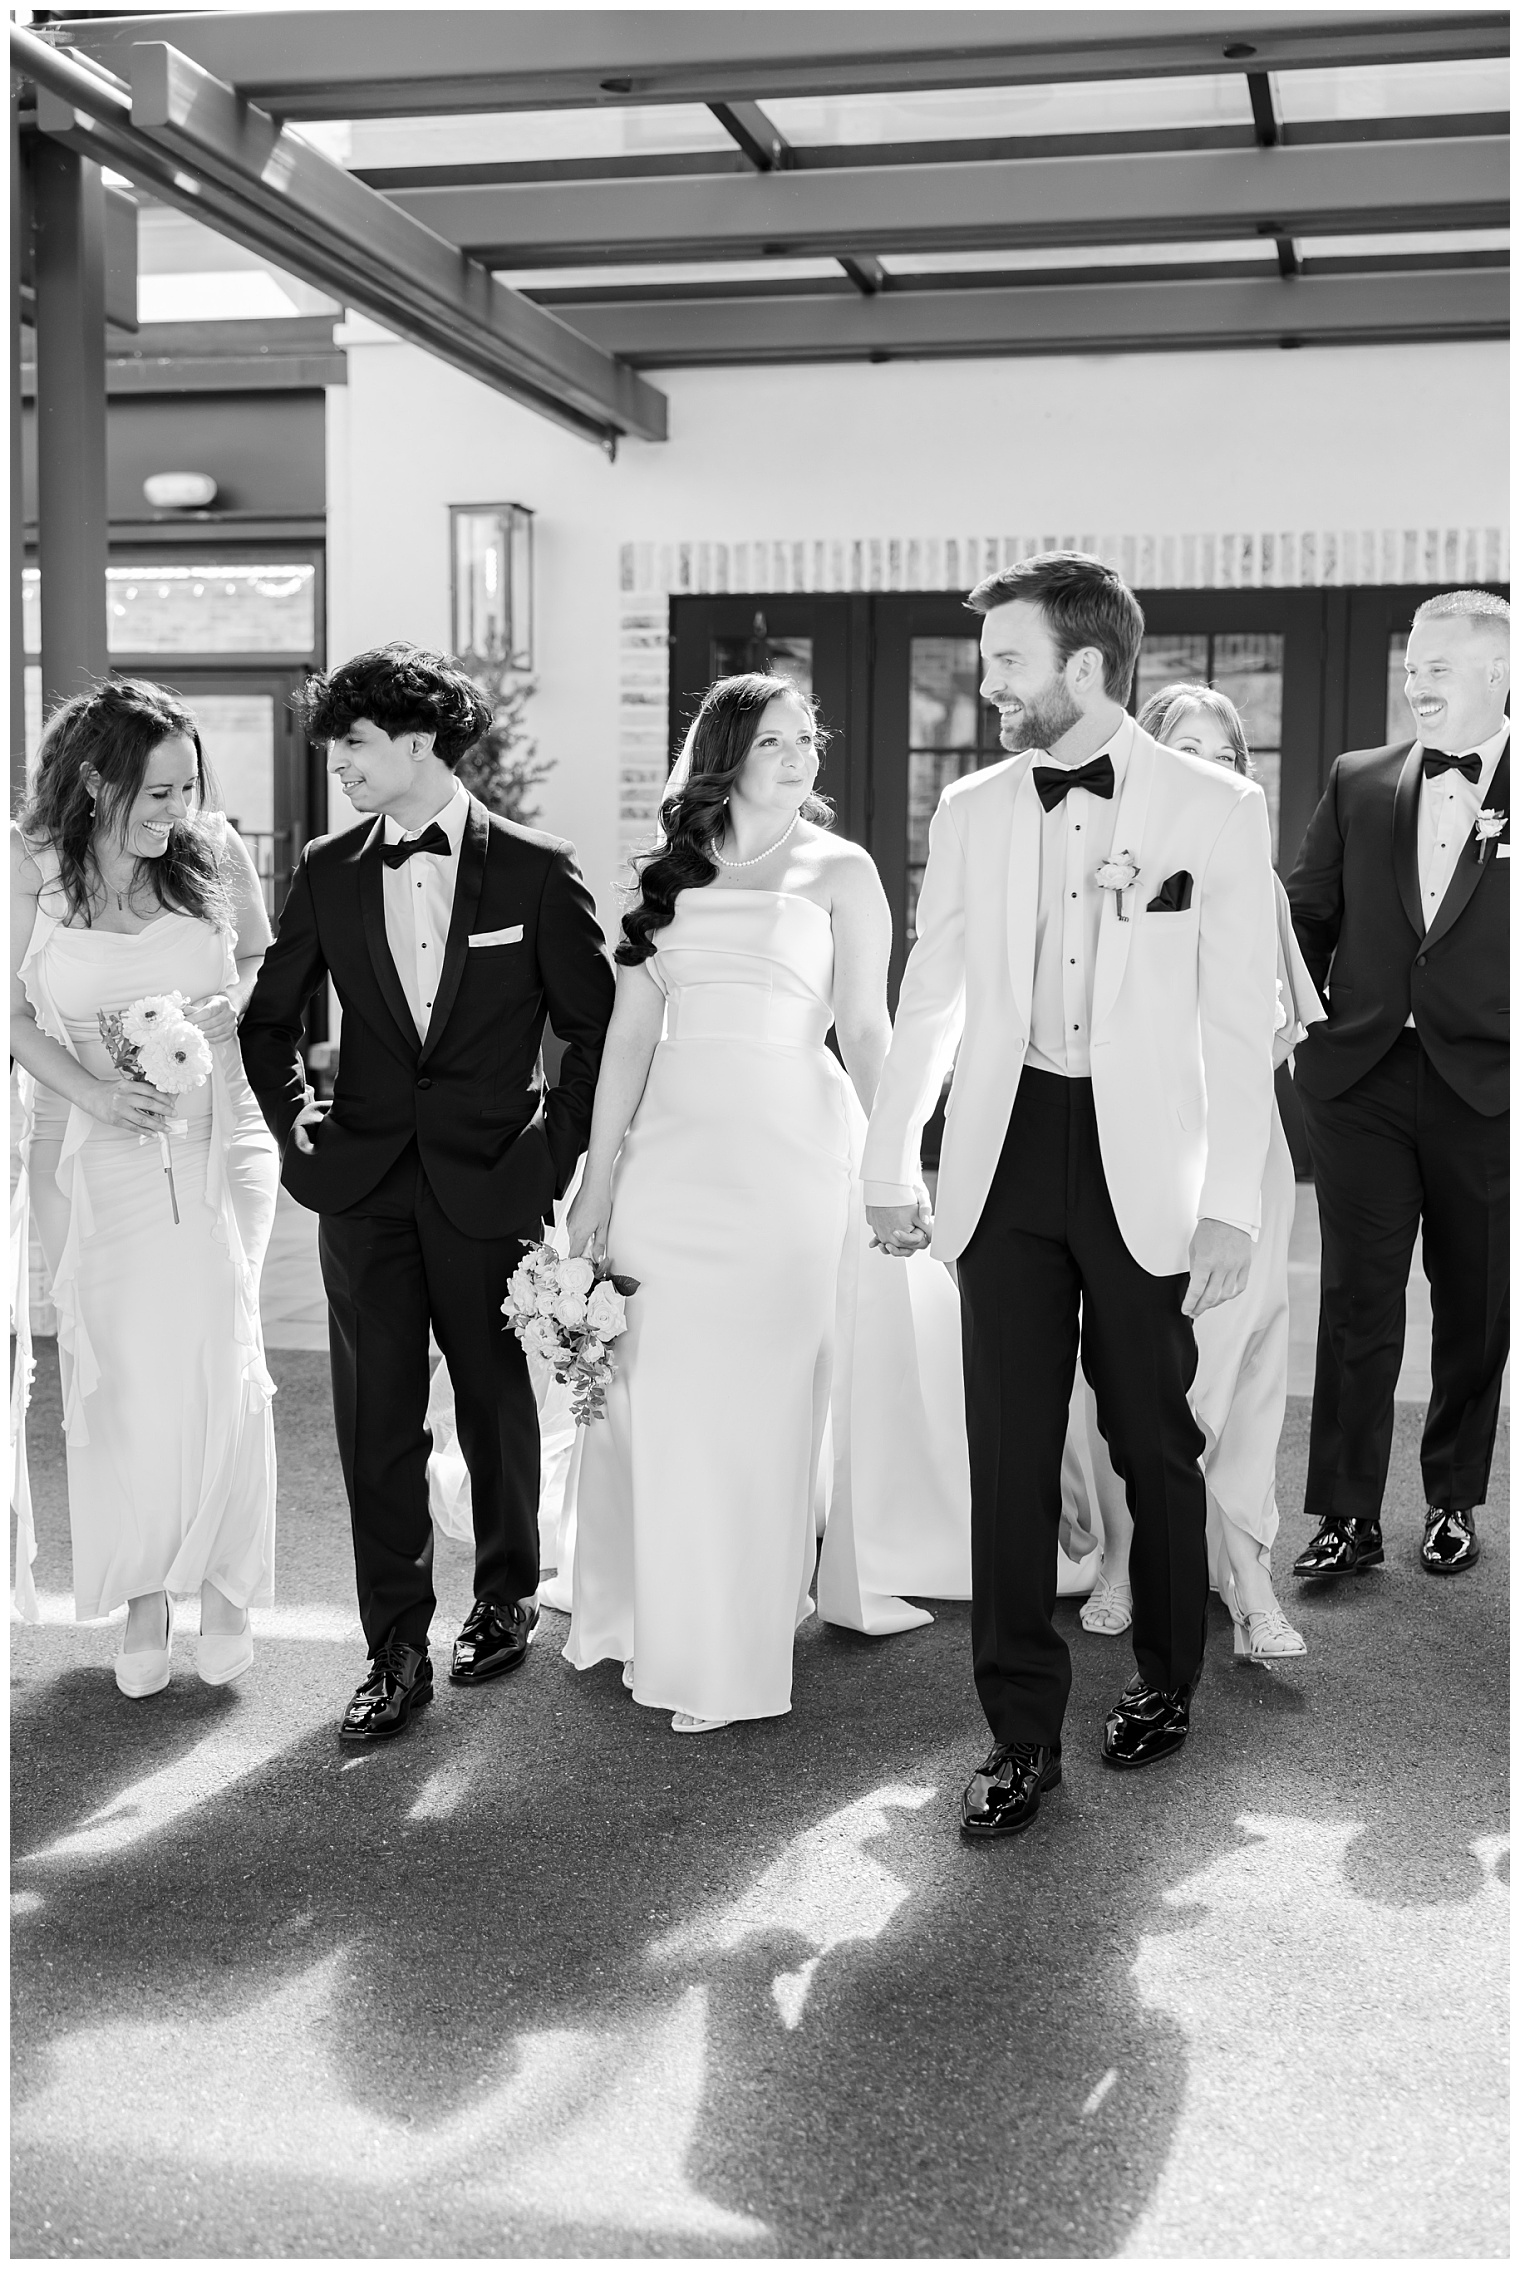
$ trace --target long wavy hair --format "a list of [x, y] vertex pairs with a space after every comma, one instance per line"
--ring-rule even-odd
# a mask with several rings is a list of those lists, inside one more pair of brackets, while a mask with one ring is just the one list
[[[23, 837], [32, 845], [51, 844], [60, 859], [59, 885], [67, 902], [69, 922], [89, 924], [104, 884], [92, 849], [95, 834], [119, 834], [141, 788], [154, 750], [169, 737], [182, 736], [195, 747], [198, 793], [203, 808], [215, 791], [194, 716], [175, 694], [149, 681], [109, 678], [64, 702], [50, 717], [39, 744], [33, 786], [17, 817]], [[228, 890], [216, 848], [193, 822], [173, 825], [162, 857], [137, 860], [131, 887], [149, 882], [160, 906], [225, 928], [231, 918]], [[93, 769], [102, 783], [94, 800], [84, 775]]]
[[[638, 868], [638, 894], [622, 915], [622, 936], [613, 958], [625, 965], [637, 965], [655, 952], [654, 933], [672, 921], [679, 891], [709, 885], [719, 870], [712, 848], [725, 827], [729, 794], [739, 775], [769, 703], [782, 695], [796, 699], [811, 716], [820, 752], [825, 738], [811, 697], [783, 678], [757, 672], [717, 679], [706, 691], [669, 780], [659, 815], [661, 839]], [[802, 816], [821, 827], [833, 824], [833, 807], [827, 799], [811, 792], [800, 807]]]
[[1212, 716], [1224, 729], [1233, 749], [1233, 768], [1243, 776], [1254, 777], [1255, 770], [1241, 718], [1233, 700], [1213, 686], [1195, 682], [1179, 682], [1163, 687], [1147, 699], [1136, 719], [1139, 728], [1163, 743], [1167, 735], [1189, 712], [1202, 711]]

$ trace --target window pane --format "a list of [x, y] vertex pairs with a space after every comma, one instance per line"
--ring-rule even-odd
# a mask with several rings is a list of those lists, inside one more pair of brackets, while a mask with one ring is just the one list
[[1414, 736], [1417, 730], [1405, 693], [1405, 657], [1409, 633], [1407, 628], [1389, 634], [1385, 736], [1390, 743]]
[[910, 746], [916, 749], [976, 748], [978, 741], [980, 657], [976, 638], [916, 637], [910, 643]]
[[1293, 70], [1272, 74], [1281, 117], [1287, 122], [1387, 116], [1401, 117], [1509, 111], [1509, 65], [1502, 60], [1387, 65], [1379, 68], [1360, 65], [1324, 70]]
[[787, 140], [803, 146], [997, 138], [1250, 123], [1249, 95], [1242, 75], [1231, 73], [1213, 77], [1101, 81], [910, 93], [762, 99], [762, 108]]
[[1144, 637], [1134, 688], [1134, 706], [1137, 714], [1155, 692], [1173, 682], [1207, 682], [1209, 653], [1207, 636], [1159, 634]]
[[243, 563], [184, 566], [113, 567], [107, 570], [109, 650], [114, 653], [229, 653], [310, 652], [315, 640], [315, 568], [308, 564]]
[[271, 913], [277, 911], [271, 900], [276, 869], [284, 862], [277, 860], [274, 811], [275, 702], [270, 694], [196, 694], [191, 703], [212, 777], [214, 806], [224, 811], [246, 843], [262, 880]]
[[[244, 563], [223, 564], [114, 566], [107, 569], [108, 648], [111, 653], [310, 653], [315, 643], [315, 568], [309, 564]], [[23, 628], [26, 654], [39, 654], [41, 647], [40, 571], [30, 567], [23, 572]]]
[[711, 670], [714, 678], [759, 671], [782, 678], [810, 696], [813, 689], [813, 641], [810, 637], [760, 636], [729, 636], [715, 638], [711, 643]]
[[1221, 635], [1213, 641], [1212, 682], [1233, 701], [1240, 712], [1248, 745], [1254, 753], [1281, 749], [1283, 638], [1273, 634]]

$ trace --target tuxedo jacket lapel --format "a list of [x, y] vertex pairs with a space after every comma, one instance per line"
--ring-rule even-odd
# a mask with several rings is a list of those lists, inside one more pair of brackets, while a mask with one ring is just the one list
[[1009, 970], [1015, 1008], [1026, 1040], [1031, 1026], [1033, 980], [1040, 877], [1041, 806], [1032, 776], [1032, 758], [1014, 789], [1007, 868], [1007, 922]]
[[384, 819], [378, 818], [358, 860], [359, 897], [365, 937], [378, 986], [403, 1041], [409, 1058], [416, 1057], [418, 1042], [416, 1024], [397, 971], [386, 932], [383, 887], [384, 864], [381, 855], [384, 838]]
[[471, 797], [458, 861], [452, 912], [441, 977], [419, 1062], [425, 1061], [440, 1038], [457, 995], [483, 885], [490, 823], [484, 806]]
[[1399, 895], [1407, 916], [1417, 935], [1424, 936], [1425, 928], [1420, 899], [1418, 859], [1418, 817], [1420, 786], [1422, 775], [1422, 752], [1417, 742], [1406, 757], [1395, 791], [1392, 826], [1394, 868]]
[[[1128, 920], [1120, 920], [1117, 891], [1107, 890], [1101, 915], [1093, 984], [1092, 1032], [1096, 1036], [1114, 1007], [1121, 989], [1135, 927], [1138, 889], [1128, 893]], [[1155, 774], [1155, 752], [1150, 740], [1130, 723], [1130, 750], [1115, 815], [1110, 856], [1116, 859], [1126, 854], [1140, 864], [1147, 813]]]
[[[1450, 883], [1425, 937], [1427, 949], [1452, 928], [1468, 904], [1482, 879], [1485, 867], [1493, 862], [1494, 854], [1491, 848], [1483, 866], [1479, 866], [1475, 843], [1470, 835], [1460, 856]], [[1509, 749], [1506, 744], [1489, 789], [1488, 808], [1509, 811]]]

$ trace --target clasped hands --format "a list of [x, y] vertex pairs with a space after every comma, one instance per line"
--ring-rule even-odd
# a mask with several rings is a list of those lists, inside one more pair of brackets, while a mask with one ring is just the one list
[[[1249, 1278], [1253, 1246], [1248, 1233], [1227, 1223], [1207, 1218], [1200, 1220], [1190, 1245], [1188, 1282], [1182, 1303], [1182, 1312], [1192, 1319], [1240, 1295]], [[893, 1257], [908, 1257], [929, 1245], [934, 1224], [927, 1203], [921, 1200], [914, 1204], [866, 1207], [873, 1247]]]

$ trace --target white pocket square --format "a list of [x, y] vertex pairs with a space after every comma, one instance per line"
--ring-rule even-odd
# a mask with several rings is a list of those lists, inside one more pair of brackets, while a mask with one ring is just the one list
[[470, 948], [486, 947], [521, 942], [523, 938], [523, 924], [519, 924], [488, 932], [469, 934], [468, 943]]
[[1511, 846], [1507, 843], [1501, 843], [1496, 846], [1496, 857], [1500, 859], [1506, 859], [1510, 857]]

